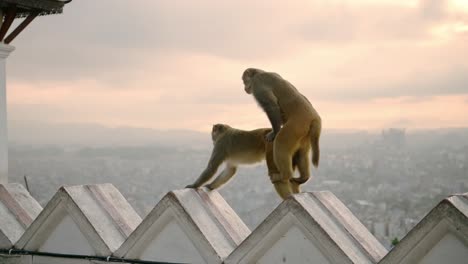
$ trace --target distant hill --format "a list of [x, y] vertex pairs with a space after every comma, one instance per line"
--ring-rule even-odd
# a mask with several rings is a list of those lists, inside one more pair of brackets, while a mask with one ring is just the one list
[[[211, 138], [208, 131], [204, 133], [191, 130], [158, 130], [149, 128], [127, 127], [110, 127], [98, 124], [84, 123], [49, 123], [11, 120], [9, 124], [9, 141], [14, 144], [46, 145], [81, 146], [145, 146], [152, 145], [176, 147], [205, 148], [211, 148]], [[415, 130], [406, 132], [406, 142], [410, 145], [439, 144], [454, 145], [468, 145], [468, 128], [442, 128], [427, 130]], [[363, 130], [351, 130], [323, 129], [321, 139], [321, 146], [327, 148], [343, 148], [370, 144], [380, 138], [381, 132], [370, 132]]]
[[126, 127], [109, 127], [97, 124], [75, 123], [51, 123], [16, 121], [9, 121], [9, 141], [15, 144], [66, 145], [71, 146], [75, 145], [94, 146], [123, 146], [136, 145], [189, 146], [194, 147], [205, 146], [211, 142], [210, 133], [203, 133], [195, 131], [185, 130], [157, 130], [148, 128]]

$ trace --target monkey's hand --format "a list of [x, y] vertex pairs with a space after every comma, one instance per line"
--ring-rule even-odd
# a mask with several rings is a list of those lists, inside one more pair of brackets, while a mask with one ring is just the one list
[[191, 189], [196, 188], [197, 188], [199, 187], [194, 184], [190, 184], [184, 187], [187, 188], [193, 188]]
[[265, 138], [268, 142], [272, 142], [275, 138], [277, 133], [274, 131], [272, 131], [268, 133], [265, 137]]
[[214, 190], [217, 188], [211, 185], [213, 184], [208, 184], [204, 186], [210, 191]]

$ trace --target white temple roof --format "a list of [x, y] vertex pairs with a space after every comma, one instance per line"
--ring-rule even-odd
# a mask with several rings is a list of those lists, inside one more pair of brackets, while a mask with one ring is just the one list
[[0, 184], [0, 249], [8, 249], [12, 247], [14, 243], [18, 240], [25, 230], [33, 221], [41, 211], [42, 207], [38, 203], [21, 184], [15, 183], [8, 184]]
[[106, 256], [112, 254], [125, 240], [142, 220], [117, 189], [111, 184], [97, 184], [95, 185], [85, 185], [61, 187], [39, 215], [15, 245], [15, 248], [35, 251], [77, 254]]
[[239, 245], [226, 260], [226, 263], [376, 263], [388, 252], [377, 240], [347, 208], [330, 191], [306, 193], [298, 194], [284, 201], [258, 226], [246, 240]]
[[137, 228], [115, 253], [114, 256], [144, 260], [199, 263], [221, 263], [232, 251], [251, 232], [247, 227], [216, 190], [209, 192], [203, 189], [183, 189], [169, 192], [154, 208]]
[[464, 193], [450, 196], [442, 201], [423, 218], [384, 258], [381, 263], [444, 263], [450, 263], [452, 264], [468, 262], [468, 193]]

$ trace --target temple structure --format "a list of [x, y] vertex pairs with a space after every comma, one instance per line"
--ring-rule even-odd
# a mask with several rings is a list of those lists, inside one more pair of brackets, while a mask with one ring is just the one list
[[73, 263], [77, 264], [114, 263], [196, 263], [200, 264], [269, 263], [328, 263], [333, 264], [350, 263], [408, 263], [434, 264], [439, 263], [464, 264], [468, 258], [468, 193], [452, 195], [443, 200], [390, 251], [381, 244], [337, 197], [330, 192], [324, 191], [297, 194], [280, 203], [258, 227], [250, 231], [241, 219], [217, 191], [186, 189], [171, 191], [159, 201], [148, 215], [141, 219], [117, 188], [110, 184], [83, 185], [62, 187], [42, 209], [21, 184], [0, 184], [0, 263], [29, 264]]
[[[0, 183], [8, 183], [8, 142], [7, 119], [6, 68], [6, 59], [15, 48], [9, 44], [37, 17], [40, 16], [62, 13], [65, 4], [71, 2], [71, 0], [66, 1], [54, 0], [0, 0]], [[25, 18], [13, 30], [12, 28], [13, 21], [18, 18]]]

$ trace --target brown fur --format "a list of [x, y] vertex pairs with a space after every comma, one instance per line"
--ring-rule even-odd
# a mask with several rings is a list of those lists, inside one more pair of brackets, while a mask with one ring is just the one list
[[[319, 161], [319, 141], [321, 130], [321, 119], [319, 115], [307, 98], [300, 93], [293, 85], [276, 73], [263, 71], [259, 69], [249, 68], [244, 71], [242, 78], [245, 86], [244, 89], [248, 94], [252, 94], [260, 106], [265, 112], [272, 125], [272, 131], [267, 134], [266, 140], [270, 141], [274, 140], [273, 151], [274, 161], [279, 170], [279, 174], [274, 175], [272, 179], [276, 189], [284, 199], [294, 192], [290, 187], [289, 182], [294, 182], [298, 185], [307, 181], [310, 176], [308, 159], [310, 149], [312, 149], [312, 164], [317, 168]], [[292, 159], [294, 154], [300, 152], [300, 158], [297, 165], [301, 174], [301, 178], [293, 178], [293, 172]]]
[[[192, 184], [185, 187], [188, 188], [198, 188], [202, 186], [212, 178], [221, 164], [226, 163], [225, 169], [210, 183], [205, 186], [212, 190], [217, 189], [228, 182], [235, 174], [239, 165], [257, 163], [266, 159], [268, 173], [271, 178], [280, 173], [273, 159], [273, 143], [265, 141], [265, 136], [272, 130], [269, 128], [262, 128], [248, 131], [233, 128], [225, 124], [214, 124], [211, 134], [214, 146], [211, 156], [206, 169], [201, 174], [197, 180]], [[292, 163], [294, 168], [299, 161], [300, 153], [294, 155]], [[291, 181], [291, 189], [297, 190], [295, 193], [300, 191], [297, 182]]]

